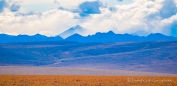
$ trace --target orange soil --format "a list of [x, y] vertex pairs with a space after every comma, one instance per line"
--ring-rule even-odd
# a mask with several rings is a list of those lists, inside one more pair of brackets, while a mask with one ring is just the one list
[[169, 77], [151, 76], [69, 76], [51, 75], [0, 75], [0, 86], [177, 86], [177, 77]]

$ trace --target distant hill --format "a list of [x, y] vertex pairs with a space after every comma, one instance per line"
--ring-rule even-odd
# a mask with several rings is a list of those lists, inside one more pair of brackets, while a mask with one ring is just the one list
[[170, 36], [166, 36], [162, 34], [159, 33], [151, 34], [145, 37], [143, 36], [136, 36], [128, 34], [115, 34], [114, 32], [110, 31], [107, 33], [99, 33], [101, 32], [94, 34], [96, 35], [82, 36], [78, 34], [75, 34], [65, 39], [65, 40], [69, 41], [84, 42], [82, 43], [91, 42], [121, 42], [136, 41], [164, 41], [177, 40], [177, 38]]
[[158, 72], [173, 73], [177, 74], [177, 41], [162, 41], [140, 42], [122, 42], [100, 43], [88, 43], [66, 42], [68, 41], [55, 42], [51, 41], [53, 42], [35, 42], [29, 43], [31, 42], [25, 43], [7, 43], [0, 44], [0, 66], [8, 66], [6, 65], [15, 66], [13, 65], [27, 66], [31, 65], [32, 66], [49, 66], [70, 67], [75, 68], [73, 67], [92, 68], [106, 68], [110, 69], [127, 70], [132, 70], [150, 72]]
[[32, 36], [24, 35], [13, 36], [5, 34], [0, 34], [0, 43], [9, 43], [24, 42], [33, 42], [48, 41], [59, 41], [63, 40], [60, 36], [52, 37], [48, 37], [43, 35], [37, 34]]

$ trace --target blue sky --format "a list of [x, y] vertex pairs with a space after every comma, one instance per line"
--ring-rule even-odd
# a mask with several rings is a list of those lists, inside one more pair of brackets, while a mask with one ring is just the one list
[[[53, 9], [54, 9], [56, 8], [60, 5], [54, 2], [56, 1], [50, 1], [52, 2], [44, 3], [40, 2], [35, 4], [30, 4], [22, 5], [23, 11], [25, 12], [33, 10], [43, 12]], [[109, 7], [116, 6], [116, 5], [120, 5], [129, 4], [133, 2], [134, 1], [127, 0], [123, 1], [111, 0], [112, 1], [108, 0], [100, 0], [101, 2]], [[63, 4], [63, 6], [70, 7], [66, 5], [68, 4]], [[59, 2], [58, 0], [57, 2]]]
[[117, 33], [123, 34], [125, 33], [134, 34], [142, 36], [145, 36], [152, 33], [160, 33], [171, 36], [177, 36], [177, 0], [75, 0], [71, 2], [70, 0], [13, 0], [0, 0], [0, 33], [4, 33], [12, 35], [24, 34], [33, 35], [39, 33], [48, 36], [53, 36], [57, 35], [70, 28], [74, 26], [79, 25], [88, 30], [83, 33], [78, 34], [85, 35], [91, 35], [97, 32], [107, 32], [111, 30]]

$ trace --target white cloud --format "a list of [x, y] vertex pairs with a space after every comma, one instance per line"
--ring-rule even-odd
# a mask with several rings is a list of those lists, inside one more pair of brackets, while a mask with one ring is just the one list
[[[154, 0], [156, 1], [150, 0], [136, 0], [133, 4], [125, 5], [119, 5], [115, 6], [116, 11], [112, 12], [107, 8], [102, 10], [102, 14], [97, 15], [93, 15], [90, 19], [87, 19], [85, 23], [82, 23], [83, 28], [92, 29], [90, 33], [93, 34], [98, 31], [105, 32], [112, 30], [117, 33], [126, 33], [142, 35], [147, 35], [151, 33], [162, 33], [166, 35], [171, 35], [171, 29], [170, 24], [175, 20], [172, 20], [170, 18], [175, 19], [172, 17], [177, 16], [177, 15], [169, 12], [174, 10], [177, 8], [175, 7], [171, 7], [173, 0]], [[164, 11], [168, 12], [162, 15], [161, 12], [165, 12]], [[170, 21], [168, 20], [172, 21], [169, 23], [163, 21]], [[163, 17], [166, 16], [168, 17]]]
[[[75, 12], [75, 13], [65, 10], [58, 10], [57, 8], [50, 10], [42, 12], [41, 15], [35, 14], [22, 16], [24, 15], [15, 16], [16, 13], [14, 13], [10, 12], [7, 7], [4, 10], [0, 15], [0, 32], [4, 33], [13, 34], [28, 34], [32, 35], [33, 34], [40, 33], [48, 36], [52, 36], [57, 35], [68, 29], [73, 26], [77, 25], [77, 24], [82, 26], [82, 27], [87, 29], [87, 34], [81, 34], [83, 35], [94, 34], [97, 32], [106, 32], [112, 30], [117, 33], [126, 33], [142, 35], [147, 35], [151, 33], [162, 33], [166, 35], [168, 35], [177, 36], [177, 32], [175, 32], [177, 25], [176, 26], [177, 18], [176, 9], [176, 4], [174, 4], [173, 0], [134, 0], [134, 3], [130, 4], [122, 5], [117, 5], [111, 8], [115, 10], [110, 10], [110, 8], [108, 7], [102, 7], [100, 8], [101, 12], [101, 14], [90, 14], [90, 16], [85, 17], [81, 17], [80, 18], [79, 13]], [[58, 0], [56, 1], [60, 4], [57, 6], [67, 7], [65, 8], [72, 9], [77, 9], [79, 4], [87, 0], [75, 0], [75, 1], [71, 3], [70, 1], [66, 0]], [[20, 11], [16, 12], [19, 13], [23, 10], [24, 10], [23, 5], [32, 5], [33, 3], [38, 4], [42, 3], [43, 5], [47, 3], [55, 4], [54, 3], [54, 1], [48, 0], [39, 0], [37, 1], [31, 0], [20, 2], [22, 0], [17, 0], [12, 2], [16, 2], [21, 3], [22, 7], [21, 6]], [[7, 2], [11, 3], [12, 1], [11, 0], [7, 1]], [[177, 0], [174, 1], [177, 2]]]
[[43, 13], [41, 16], [37, 15], [19, 16], [14, 16], [14, 13], [8, 14], [5, 13], [0, 15], [0, 31], [5, 33], [12, 34], [30, 34], [30, 35], [38, 33], [48, 35], [46, 36], [51, 36], [56, 35], [73, 26], [77, 21], [73, 18], [78, 15], [65, 11], [58, 10], [56, 9], [57, 10], [53, 10]]

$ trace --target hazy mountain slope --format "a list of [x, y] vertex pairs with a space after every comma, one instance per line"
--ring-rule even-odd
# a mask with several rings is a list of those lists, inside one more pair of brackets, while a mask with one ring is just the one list
[[177, 40], [177, 38], [169, 36], [165, 36], [165, 35], [159, 33], [153, 34], [151, 34], [145, 37], [143, 36], [136, 36], [128, 34], [115, 34], [114, 32], [110, 31], [107, 33], [99, 33], [101, 32], [94, 34], [96, 35], [82, 36], [78, 34], [76, 34], [72, 35], [65, 39], [65, 40], [70, 41], [75, 41], [84, 43], [91, 42], [123, 42], [138, 41], [158, 41], [156, 40], [160, 41], [164, 41]]
[[95, 43], [83, 43], [71, 42], [63, 41], [61, 42], [40, 42], [26, 43], [0, 44], [0, 65], [36, 65], [40, 66], [44, 65], [53, 66], [64, 66], [75, 67], [102, 68], [117, 69], [132, 70], [149, 71], [156, 72], [160, 72], [177, 73], [177, 41], [165, 41], [143, 42], [129, 42]]
[[10, 43], [25, 42], [33, 42], [48, 41], [60, 41], [64, 39], [59, 36], [53, 37], [49, 37], [38, 34], [32, 36], [26, 35], [21, 35], [13, 36], [5, 34], [0, 34], [0, 43]]

